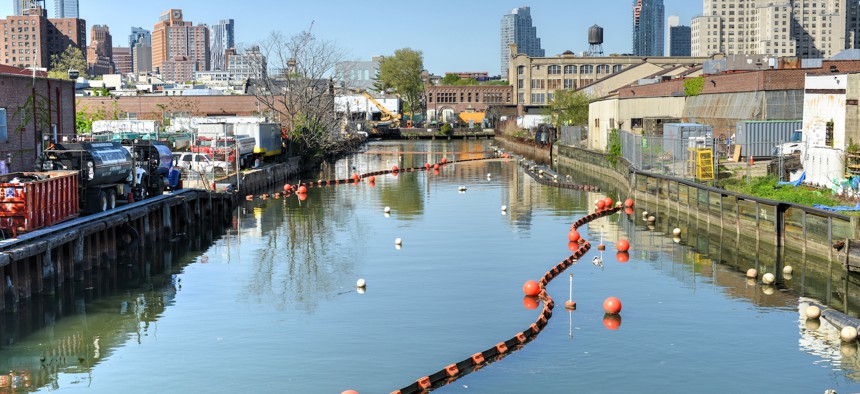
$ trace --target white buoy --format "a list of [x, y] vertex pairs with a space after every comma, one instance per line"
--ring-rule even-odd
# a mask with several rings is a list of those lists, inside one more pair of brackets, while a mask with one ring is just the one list
[[396, 238], [395, 241], [395, 245], [402, 245], [402, 239], [400, 238]]
[[748, 269], [746, 274], [747, 278], [756, 278], [757, 276], [757, 270], [753, 268], [749, 268], [751, 269]]
[[793, 267], [789, 265], [790, 266], [785, 266], [783, 269], [783, 273], [787, 275], [791, 275], [793, 272]]
[[356, 285], [357, 288], [365, 288], [366, 286], [366, 280], [361, 278], [357, 280]]
[[678, 236], [680, 236], [681, 232], [681, 229], [679, 228], [675, 228], [673, 231], [673, 235]]
[[840, 333], [840, 338], [845, 342], [852, 342], [856, 340], [858, 335], [858, 332], [856, 328], [852, 326], [843, 327]]
[[649, 215], [650, 214], [646, 211], [643, 211], [642, 214], [643, 218], [647, 219]]
[[647, 220], [649, 223], [653, 223], [656, 222], [656, 217], [654, 216], [649, 216]]
[[502, 205], [501, 207], [501, 211], [505, 212], [506, 210], [507, 212], [507, 207], [506, 205]]
[[775, 282], [775, 278], [774, 274], [770, 273], [765, 273], [762, 278], [762, 282], [767, 285], [770, 285], [774, 283]]
[[813, 305], [806, 307], [805, 314], [807, 319], [818, 319], [821, 315], [821, 311], [819, 307]]
[[491, 173], [488, 173], [487, 176], [487, 178], [491, 178]]
[[384, 209], [384, 213], [389, 213], [391, 212], [391, 208], [386, 206]]

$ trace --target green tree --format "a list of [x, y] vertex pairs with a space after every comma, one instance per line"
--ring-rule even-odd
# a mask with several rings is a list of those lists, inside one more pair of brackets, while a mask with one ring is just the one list
[[448, 86], [455, 85], [461, 79], [458, 75], [450, 73], [448, 73], [441, 79], [440, 84], [441, 85]]
[[684, 79], [683, 86], [684, 84], [684, 93], [686, 97], [696, 96], [700, 94], [703, 89], [704, 85], [704, 78], [701, 76], [697, 77], [689, 78]]
[[383, 58], [379, 66], [379, 80], [384, 88], [389, 89], [398, 94], [404, 102], [404, 111], [413, 114], [417, 112], [424, 113], [424, 87], [421, 75], [424, 69], [422, 52], [406, 48], [396, 50], [393, 56]]
[[555, 91], [554, 97], [549, 106], [545, 108], [544, 114], [550, 119], [550, 123], [558, 129], [566, 125], [572, 126], [585, 127], [588, 123], [588, 112], [591, 99], [587, 94], [572, 89]]
[[70, 45], [63, 53], [51, 55], [51, 66], [48, 72], [48, 76], [51, 78], [62, 79], [69, 79], [68, 72], [70, 70], [77, 70], [85, 74], [88, 67], [82, 51], [78, 48]]

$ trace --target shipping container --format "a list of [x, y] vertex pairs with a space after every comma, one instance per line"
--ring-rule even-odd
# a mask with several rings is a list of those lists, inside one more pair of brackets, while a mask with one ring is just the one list
[[753, 158], [768, 158], [773, 156], [779, 144], [791, 141], [792, 135], [794, 132], [802, 129], [802, 120], [786, 120], [784, 121], [742, 121], [737, 123], [733, 144], [740, 147], [741, 151], [740, 153], [741, 157], [749, 158], [751, 154]]
[[0, 188], [3, 192], [0, 196], [0, 228], [7, 237], [53, 225], [78, 216], [79, 212], [78, 171], [53, 171], [51, 172], [25, 172], [0, 175]]
[[[702, 141], [713, 137], [713, 128], [708, 125], [693, 123], [665, 123], [663, 126], [663, 150], [672, 154], [673, 160], [687, 160], [689, 155], [690, 140], [693, 139], [693, 146], [698, 146], [702, 145]], [[710, 141], [705, 145], [710, 146]]]

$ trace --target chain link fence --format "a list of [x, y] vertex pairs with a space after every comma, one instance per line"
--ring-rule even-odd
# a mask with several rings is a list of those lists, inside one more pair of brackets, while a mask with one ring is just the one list
[[791, 169], [784, 167], [784, 156], [779, 153], [784, 145], [782, 141], [759, 141], [736, 144], [729, 138], [715, 138], [708, 136], [698, 136], [686, 138], [670, 138], [662, 136], [641, 135], [623, 131], [619, 131], [623, 157], [635, 168], [639, 170], [695, 181], [709, 181], [719, 179], [720, 165], [736, 163], [746, 167], [766, 162], [772, 166], [776, 165], [771, 172], [778, 173], [780, 180], [787, 180]]
[[587, 130], [581, 127], [565, 126], [559, 130], [558, 137], [558, 142], [562, 145], [578, 148], [587, 148]]

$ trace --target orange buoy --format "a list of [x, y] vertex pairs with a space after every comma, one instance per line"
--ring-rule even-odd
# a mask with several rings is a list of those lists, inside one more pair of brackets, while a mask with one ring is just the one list
[[398, 165], [397, 167], [396, 165], [392, 167], [392, 172], [397, 173], [399, 170]]
[[300, 185], [297, 191], [298, 194], [305, 194], [307, 193], [307, 189], [306, 186], [302, 185], [301, 187]]
[[633, 215], [634, 213], [634, 212], [633, 208], [629, 208], [629, 207], [625, 209], [624, 213], [627, 215]]
[[252, 201], [254, 200], [254, 196], [252, 195], [246, 195], [246, 200], [248, 201]]
[[375, 176], [371, 176], [370, 178], [369, 176], [369, 182], [373, 183], [373, 182], [377, 181], [376, 180]]
[[604, 316], [603, 323], [605, 327], [609, 330], [618, 330], [621, 324], [622, 319], [620, 315], [614, 314], [608, 314]]
[[434, 169], [435, 170], [439, 170], [441, 167], [438, 163], [436, 165], [435, 163], [433, 167]]
[[629, 260], [629, 253], [627, 252], [619, 252], [616, 254], [616, 258], [618, 262], [623, 263], [627, 263]]
[[599, 210], [603, 210], [605, 207], [605, 201], [603, 200], [597, 200], [596, 204], [595, 204], [597, 209]]
[[523, 286], [523, 290], [526, 296], [537, 296], [540, 292], [540, 287], [537, 281], [531, 280], [527, 280]]
[[630, 246], [629, 241], [622, 239], [623, 240], [619, 240], [616, 244], [616, 249], [620, 252], [625, 252], [629, 251]]
[[624, 204], [626, 208], [631, 208], [634, 206], [634, 202], [633, 199], [629, 198], [627, 199], [626, 199]]
[[617, 297], [610, 297], [606, 298], [603, 304], [603, 308], [606, 313], [612, 315], [616, 315], [621, 312], [622, 306], [621, 302]]
[[307, 199], [307, 195], [303, 193], [296, 194], [296, 195], [299, 201], [305, 201]]
[[286, 192], [290, 192], [288, 191], [292, 190], [292, 186], [288, 184], [286, 184], [283, 186], [283, 190]]
[[609, 197], [606, 197], [604, 200], [604, 204], [607, 209], [612, 208], [613, 204], [613, 199]]
[[429, 163], [425, 163], [424, 168], [428, 170], [432, 167], [431, 166]]
[[571, 253], [576, 253], [579, 249], [580, 245], [576, 242], [575, 242], [572, 241], [568, 243], [568, 248]]
[[349, 389], [350, 390], [345, 390], [340, 394], [360, 394], [357, 391]]
[[445, 158], [443, 157], [441, 161], [442, 164], [446, 164], [448, 162], [447, 158]]
[[568, 237], [569, 241], [572, 242], [576, 242], [580, 240], [581, 238], [580, 234], [576, 230], [572, 230], [574, 231], [569, 232]]
[[539, 301], [538, 297], [534, 296], [525, 296], [523, 299], [523, 304], [526, 309], [532, 310], [536, 309], [539, 305]]
[[600, 244], [597, 245], [597, 249], [600, 251], [604, 251], [606, 247], [605, 244], [600, 243]]
[[264, 200], [267, 200], [268, 198], [268, 194], [264, 194], [262, 196], [261, 194], [261, 198]]
[[574, 301], [566, 301], [565, 304], [565, 308], [569, 310], [575, 310], [576, 308], [576, 302]]
[[354, 174], [352, 177], [355, 182], [358, 182], [360, 180], [360, 176], [358, 174]]

